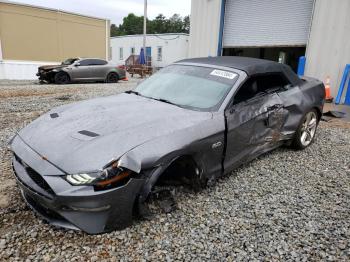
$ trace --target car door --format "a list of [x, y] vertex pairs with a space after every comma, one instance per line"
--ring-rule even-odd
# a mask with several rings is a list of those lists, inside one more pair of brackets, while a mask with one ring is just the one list
[[73, 64], [70, 68], [70, 74], [71, 78], [73, 81], [78, 80], [88, 80], [91, 78], [90, 73], [90, 64], [91, 64], [93, 59], [82, 59]]
[[283, 106], [283, 102], [278, 94], [279, 88], [274, 81], [270, 80], [266, 82], [266, 77], [272, 77], [267, 75], [262, 75], [255, 77], [250, 77], [238, 90], [234, 96], [232, 102], [225, 111], [225, 115], [227, 128], [227, 140], [224, 164], [224, 171], [230, 171], [241, 164], [251, 160], [263, 153], [273, 149], [281, 144], [281, 130], [287, 116], [287, 112]]
[[308, 104], [309, 103], [305, 103], [305, 98], [300, 86], [299, 85], [295, 85], [289, 84], [286, 88], [279, 91], [278, 94], [282, 101], [285, 109], [288, 113], [287, 121], [283, 128], [283, 132], [286, 134], [291, 134], [293, 135], [296, 129], [304, 115], [305, 112], [302, 110], [307, 110]]
[[108, 62], [104, 60], [100, 59], [91, 59], [90, 66], [89, 64], [90, 74], [90, 79], [95, 80], [105, 80], [106, 76], [107, 76], [108, 66], [107, 67]]
[[152, 55], [152, 48], [150, 47], [146, 47], [146, 63], [149, 67], [151, 65]]

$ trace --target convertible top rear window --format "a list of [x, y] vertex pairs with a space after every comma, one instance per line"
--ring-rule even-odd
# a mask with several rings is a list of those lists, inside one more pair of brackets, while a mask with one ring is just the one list
[[163, 69], [140, 84], [136, 89], [139, 94], [146, 97], [165, 100], [182, 107], [197, 110], [208, 111], [217, 109], [220, 105], [236, 81], [239, 76], [235, 73], [223, 70], [218, 70], [214, 68], [209, 68], [196, 66], [178, 65], [172, 65]]

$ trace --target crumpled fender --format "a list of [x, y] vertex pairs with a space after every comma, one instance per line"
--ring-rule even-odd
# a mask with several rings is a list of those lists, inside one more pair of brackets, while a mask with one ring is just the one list
[[119, 159], [119, 166], [127, 168], [135, 172], [139, 173], [142, 169], [146, 169], [165, 164], [177, 156], [185, 154], [187, 155], [196, 156], [198, 152], [203, 152], [203, 150], [207, 150], [207, 143], [208, 138], [216, 135], [224, 130], [224, 117], [218, 117], [209, 119], [200, 123], [201, 127], [195, 128], [190, 127], [176, 131], [168, 135], [155, 138], [137, 146], [122, 155]]
[[[120, 158], [118, 163], [120, 167], [126, 168], [140, 174], [141, 170], [147, 170], [145, 175], [149, 177], [145, 180], [150, 181], [152, 187], [160, 175], [169, 165], [173, 161], [180, 156], [187, 155], [191, 156], [199, 167], [203, 172], [212, 173], [212, 170], [207, 170], [207, 166], [212, 166], [212, 163], [208, 164], [208, 159], [217, 164], [217, 169], [221, 171], [221, 165], [220, 161], [222, 156], [222, 152], [223, 148], [214, 150], [212, 148], [212, 142], [218, 139], [224, 139], [224, 120], [222, 115], [222, 118], [218, 117], [212, 118], [201, 123], [201, 128], [189, 128], [178, 130], [170, 135], [159, 137], [144, 143], [134, 148], [127, 152]], [[147, 186], [144, 190], [149, 191], [151, 187]]]
[[[129, 169], [137, 173], [144, 169], [152, 168], [157, 166], [166, 164], [169, 161], [180, 154], [191, 154], [195, 153], [194, 149], [195, 139], [194, 134], [190, 134], [190, 132], [184, 130], [176, 135], [172, 135], [171, 141], [168, 137], [162, 137], [154, 139], [138, 146], [125, 153], [118, 161], [120, 167], [124, 167]], [[180, 133], [187, 133], [187, 136], [185, 136]]]
[[138, 158], [134, 151], [129, 151], [121, 157], [118, 161], [118, 166], [127, 168], [128, 169], [137, 173], [140, 173], [141, 169], [141, 163]]

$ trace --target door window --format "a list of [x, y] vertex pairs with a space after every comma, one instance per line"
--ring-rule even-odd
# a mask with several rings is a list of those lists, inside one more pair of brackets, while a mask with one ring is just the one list
[[90, 64], [91, 65], [106, 65], [108, 62], [104, 60], [100, 59], [91, 59]]
[[291, 84], [281, 73], [272, 73], [270, 74], [266, 74], [255, 76], [250, 77], [239, 89], [237, 93], [235, 94], [233, 104], [236, 104], [253, 98], [257, 96], [275, 92], [282, 90], [286, 86]]
[[80, 61], [79, 62], [80, 66], [89, 66], [90, 64], [90, 60], [92, 59], [85, 59]]
[[80, 66], [86, 66], [101, 65], [106, 65], [108, 62], [104, 60], [100, 59], [85, 59], [80, 61]]
[[146, 47], [146, 56], [147, 56], [151, 57], [152, 53], [152, 51], [151, 47]]

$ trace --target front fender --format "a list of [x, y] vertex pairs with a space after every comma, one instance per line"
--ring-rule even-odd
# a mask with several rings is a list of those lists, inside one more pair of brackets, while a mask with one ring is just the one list
[[177, 133], [173, 133], [170, 138], [169, 136], [157, 138], [142, 144], [127, 152], [119, 159], [119, 166], [127, 168], [138, 173], [142, 170], [153, 168], [157, 166], [163, 166], [165, 165], [178, 156], [183, 155], [196, 155], [197, 152], [200, 152], [201, 142], [204, 139], [200, 131], [198, 132], [193, 130], [182, 131]]
[[123, 155], [119, 160], [119, 165], [138, 173], [147, 170], [146, 177], [152, 177], [150, 184], [153, 185], [152, 181], [157, 178], [170, 164], [175, 159], [181, 156], [190, 156], [201, 171], [204, 177], [210, 178], [214, 176], [218, 176], [222, 172], [221, 163], [224, 147], [217, 148], [213, 148], [212, 145], [220, 140], [224, 145], [224, 134], [225, 126], [223, 116], [219, 115], [203, 122], [199, 126], [186, 128], [146, 142], [134, 148]]

